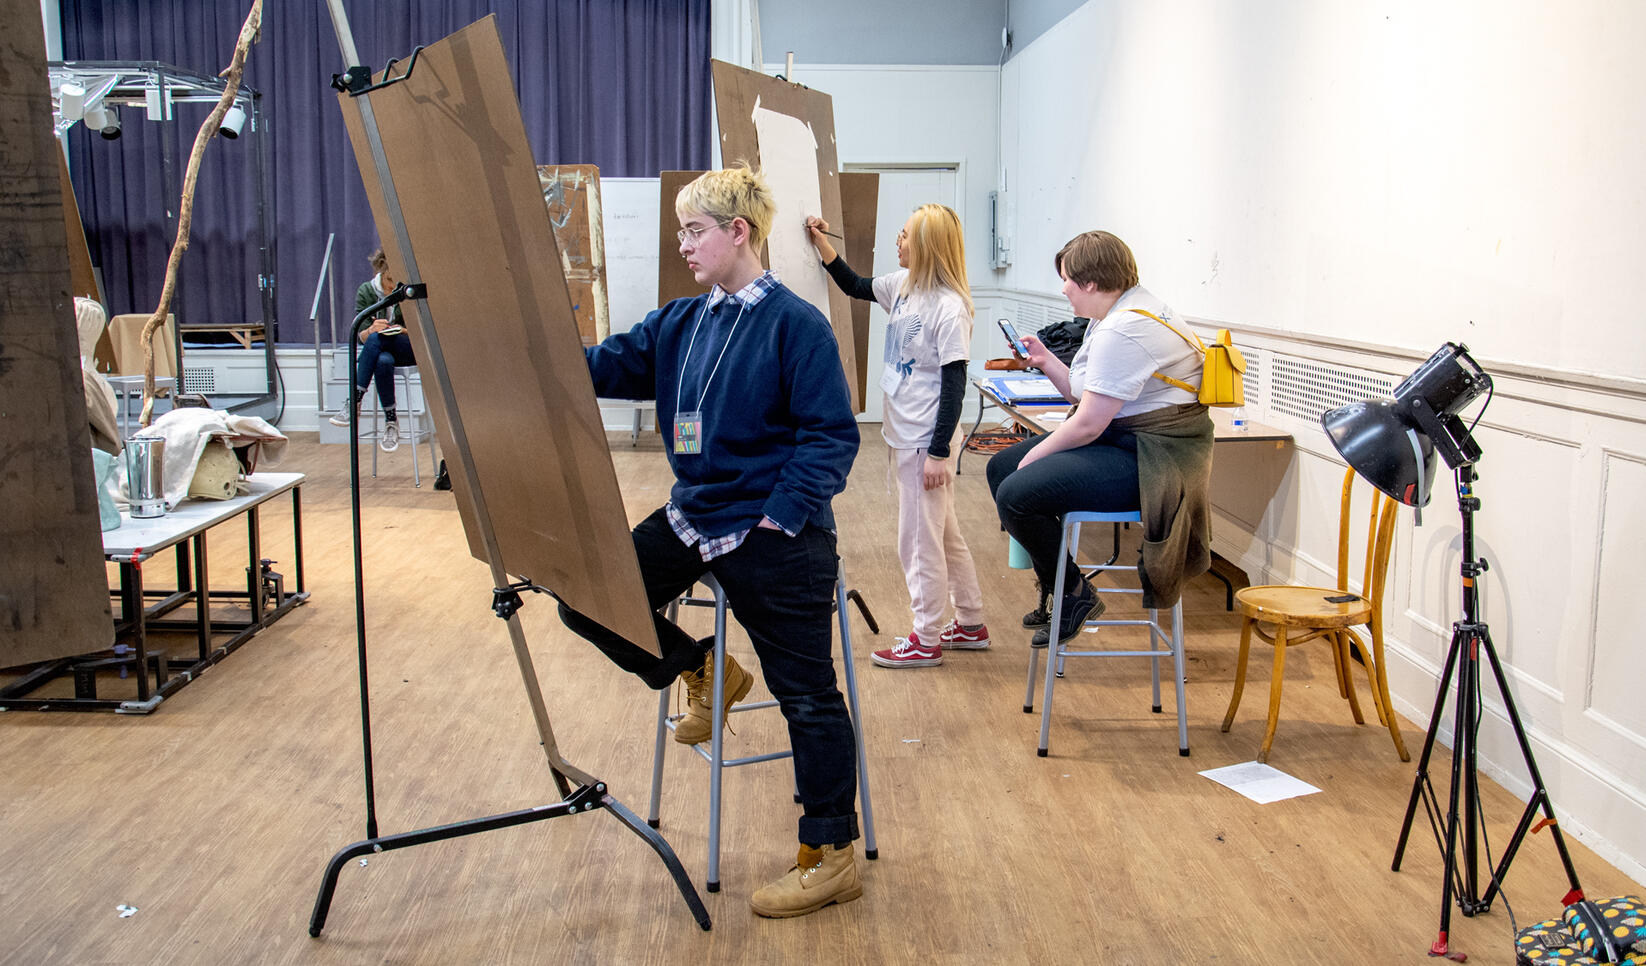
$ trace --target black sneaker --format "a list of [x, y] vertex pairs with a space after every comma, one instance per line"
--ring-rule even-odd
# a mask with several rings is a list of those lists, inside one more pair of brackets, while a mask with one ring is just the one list
[[1022, 620], [1023, 628], [1044, 628], [1049, 624], [1050, 618], [1049, 602], [1048, 595], [1043, 592], [1040, 596], [1038, 605], [1035, 609], [1025, 614]]
[[443, 491], [450, 490], [452, 486], [447, 468], [446, 462], [443, 458], [439, 464], [437, 476], [433, 486], [434, 489]]
[[[1106, 605], [1087, 581], [1082, 578], [1080, 589], [1076, 594], [1064, 594], [1060, 619], [1059, 643], [1066, 643], [1080, 633], [1086, 621], [1097, 618], [1104, 612]], [[1049, 615], [1047, 625], [1036, 631], [1031, 641], [1031, 647], [1044, 648], [1049, 645]]]

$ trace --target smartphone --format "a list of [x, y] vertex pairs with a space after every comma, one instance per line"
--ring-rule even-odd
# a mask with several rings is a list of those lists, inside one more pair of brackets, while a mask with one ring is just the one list
[[382, 335], [397, 335], [403, 333], [406, 329], [400, 325], [391, 325], [380, 331]]
[[1027, 358], [1027, 349], [1016, 332], [1014, 327], [1010, 321], [1002, 318], [996, 320], [1014, 354], [1021, 359]]

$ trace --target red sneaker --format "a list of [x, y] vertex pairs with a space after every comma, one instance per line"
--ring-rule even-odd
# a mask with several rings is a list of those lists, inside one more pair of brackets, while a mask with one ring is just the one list
[[980, 624], [969, 630], [956, 620], [952, 620], [942, 633], [939, 639], [940, 647], [952, 649], [987, 649], [991, 643], [986, 625]]
[[942, 663], [942, 645], [925, 645], [920, 642], [916, 633], [911, 632], [907, 638], [896, 638], [896, 644], [892, 649], [875, 651], [871, 655], [871, 659], [875, 664], [885, 667], [919, 667], [936, 666]]

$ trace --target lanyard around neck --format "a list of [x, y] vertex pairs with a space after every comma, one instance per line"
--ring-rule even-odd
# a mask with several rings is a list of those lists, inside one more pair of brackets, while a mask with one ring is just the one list
[[[694, 411], [701, 411], [702, 404], [719, 366], [740, 322], [743, 313], [747, 306], [741, 300], [737, 300], [740, 306], [738, 314], [730, 331], [700, 392]], [[680, 412], [680, 402], [687, 365], [704, 317], [710, 308], [706, 301], [696, 323], [685, 354], [682, 360], [677, 385], [676, 412]]]

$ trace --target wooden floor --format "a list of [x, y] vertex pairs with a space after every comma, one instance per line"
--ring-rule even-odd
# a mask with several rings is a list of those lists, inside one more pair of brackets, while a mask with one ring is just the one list
[[[883, 444], [870, 426], [850, 489], [836, 501], [845, 565], [882, 624], [878, 638], [855, 622], [880, 860], [860, 861], [864, 898], [796, 921], [761, 921], [747, 910], [748, 893], [792, 862], [796, 813], [786, 763], [741, 768], [727, 774], [721, 893], [704, 894], [715, 928], [700, 932], [654, 854], [609, 814], [596, 812], [371, 857], [345, 868], [323, 937], [311, 940], [306, 926], [327, 859], [365, 834], [345, 450], [297, 440], [280, 469], [310, 473], [303, 497], [310, 601], [147, 716], [19, 712], [0, 715], [0, 961], [7, 963], [1137, 963], [1424, 963], [1439, 920], [1440, 859], [1421, 817], [1402, 872], [1388, 868], [1414, 774], [1376, 723], [1355, 727], [1320, 648], [1294, 651], [1272, 765], [1321, 788], [1323, 793], [1260, 807], [1195, 773], [1253, 759], [1261, 737], [1269, 652], [1260, 650], [1234, 731], [1217, 731], [1231, 687], [1238, 626], [1211, 577], [1197, 579], [1187, 595], [1191, 758], [1178, 757], [1169, 680], [1164, 715], [1150, 714], [1146, 661], [1074, 661], [1058, 689], [1050, 758], [1035, 756], [1038, 718], [1021, 712], [1032, 577], [1009, 569], [977, 455], [966, 457], [957, 495], [986, 596], [993, 649], [952, 654], [939, 669], [874, 668], [866, 657], [909, 626]], [[378, 817], [384, 834], [555, 801], [503, 623], [492, 616], [489, 570], [469, 556], [450, 494], [412, 487], [406, 447], [365, 487], [366, 579]], [[550, 599], [530, 597], [522, 614], [561, 750], [642, 816], [646, 810], [656, 698], [560, 627]], [[671, 744], [661, 827], [701, 889], [706, 865], [706, 767]], [[1548, 834], [1530, 838], [1506, 881], [1521, 925], [1555, 913], [1566, 886]], [[656, 438], [612, 434], [612, 448], [632, 518], [663, 502], [670, 478]], [[1452, 944], [1481, 964], [1512, 963], [1510, 916], [1500, 901], [1488, 916], [1453, 918]], [[1576, 863], [1592, 896], [1640, 889], [1573, 840]], [[737, 754], [782, 740], [775, 711], [733, 718]], [[1494, 847], [1506, 839], [1522, 805], [1490, 782], [1483, 800]], [[282, 506], [264, 515], [265, 551], [292, 580]], [[242, 579], [234, 526], [214, 536], [211, 559], [225, 581]], [[1415, 756], [1423, 736], [1408, 720], [1404, 734]]]

